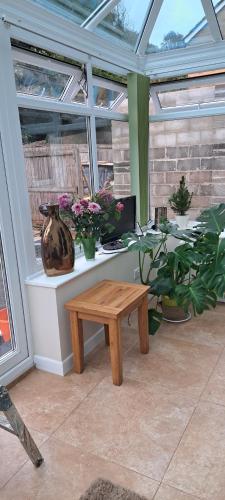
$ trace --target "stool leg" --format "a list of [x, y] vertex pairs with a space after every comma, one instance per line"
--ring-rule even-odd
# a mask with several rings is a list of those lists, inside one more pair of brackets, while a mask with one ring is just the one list
[[112, 372], [112, 376], [113, 384], [119, 386], [121, 385], [123, 380], [122, 365], [122, 354], [121, 335], [120, 320], [111, 320], [109, 324], [110, 351], [111, 361]]
[[78, 319], [78, 314], [75, 312], [70, 312], [71, 331], [72, 345], [73, 350], [74, 366], [74, 371], [79, 374], [83, 372], [84, 368], [84, 352], [83, 335], [83, 331], [82, 320]]
[[108, 324], [104, 324], [105, 339], [105, 343], [108, 347], [110, 345], [109, 334], [109, 326]]
[[147, 294], [143, 299], [139, 307], [138, 308], [138, 320], [139, 330], [140, 348], [140, 352], [146, 355], [149, 351], [149, 342], [148, 321], [148, 303]]

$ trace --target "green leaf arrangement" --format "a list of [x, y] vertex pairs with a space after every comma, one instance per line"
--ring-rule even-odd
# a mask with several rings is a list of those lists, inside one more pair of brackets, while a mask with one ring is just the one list
[[[205, 209], [199, 216], [196, 227], [192, 230], [179, 230], [175, 224], [164, 222], [160, 225], [161, 233], [157, 235], [147, 234], [140, 237], [131, 233], [123, 236], [124, 245], [130, 250], [138, 253], [141, 283], [150, 286], [150, 292], [152, 299], [156, 296], [158, 303], [160, 297], [165, 295], [172, 299], [186, 311], [192, 306], [194, 315], [201, 314], [205, 311], [216, 306], [217, 299], [225, 294], [225, 239], [221, 235], [225, 227], [225, 203]], [[155, 334], [160, 326], [162, 316], [157, 307], [149, 309], [149, 325], [151, 334]], [[180, 241], [173, 251], [168, 251], [168, 240], [171, 236]]]

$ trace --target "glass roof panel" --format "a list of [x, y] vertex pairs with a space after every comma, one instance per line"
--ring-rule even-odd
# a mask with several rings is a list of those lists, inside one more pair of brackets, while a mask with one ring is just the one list
[[223, 0], [213, 0], [213, 3], [217, 17], [222, 36], [225, 38], [225, 1]]
[[148, 53], [163, 51], [191, 46], [213, 41], [208, 25], [202, 5], [201, 0], [178, 0], [164, 0], [153, 30], [151, 34], [147, 50]]
[[102, 3], [102, 0], [32, 0], [41, 6], [46, 8], [63, 17], [80, 24]]
[[149, 3], [149, 0], [135, 0], [131, 2], [130, 0], [121, 0], [118, 4], [102, 21], [96, 28], [95, 31], [98, 33], [118, 40], [124, 42], [130, 46], [134, 47], [143, 24]]
[[25, 94], [56, 99], [59, 99], [68, 84], [71, 77], [70, 75], [61, 73], [36, 66], [30, 64], [14, 61], [14, 68], [16, 88], [17, 92]]

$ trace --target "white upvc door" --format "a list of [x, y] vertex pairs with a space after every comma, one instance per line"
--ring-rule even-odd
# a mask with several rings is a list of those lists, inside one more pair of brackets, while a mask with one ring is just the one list
[[[1, 137], [0, 138], [0, 385], [14, 378], [12, 371], [28, 357], [28, 350], [26, 330], [22, 297], [20, 280], [19, 276], [12, 220], [8, 192], [4, 160], [2, 148]], [[6, 377], [9, 372], [11, 373], [10, 379]]]

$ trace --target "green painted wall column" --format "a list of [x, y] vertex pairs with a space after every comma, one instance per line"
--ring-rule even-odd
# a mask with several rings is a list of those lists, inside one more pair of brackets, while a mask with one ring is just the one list
[[128, 73], [128, 101], [129, 123], [130, 156], [131, 178], [131, 184], [132, 194], [136, 194], [137, 212], [137, 221], [142, 225], [146, 224], [148, 217], [148, 156], [149, 134], [149, 78], [143, 75], [135, 73]]

